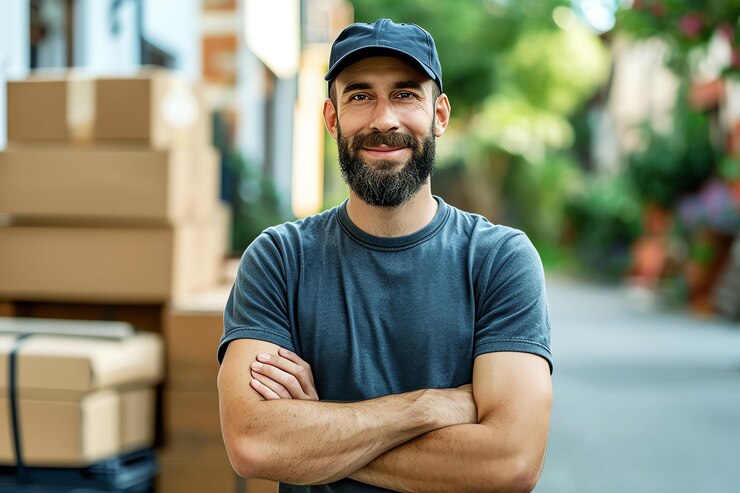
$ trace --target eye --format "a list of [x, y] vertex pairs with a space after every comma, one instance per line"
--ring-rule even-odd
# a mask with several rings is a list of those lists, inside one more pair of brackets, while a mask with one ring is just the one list
[[405, 91], [398, 93], [397, 96], [400, 99], [411, 99], [416, 98], [416, 94], [406, 91]]
[[369, 98], [366, 94], [360, 93], [358, 93], [351, 96], [350, 96], [349, 100], [352, 101], [364, 101], [369, 99]]

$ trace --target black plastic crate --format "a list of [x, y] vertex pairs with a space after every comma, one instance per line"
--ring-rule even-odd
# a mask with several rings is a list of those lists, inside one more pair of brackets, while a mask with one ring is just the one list
[[157, 472], [157, 465], [154, 450], [146, 449], [103, 460], [85, 468], [50, 468], [28, 467], [22, 472], [16, 467], [0, 466], [0, 493], [38, 493], [47, 492], [52, 493], [63, 492], [88, 493], [109, 492], [132, 493], [147, 493], [152, 491], [152, 481]]
[[154, 480], [149, 480], [145, 482], [133, 487], [122, 489], [92, 489], [85, 487], [71, 487], [31, 484], [27, 484], [7, 485], [0, 482], [0, 492], [5, 493], [154, 493]]

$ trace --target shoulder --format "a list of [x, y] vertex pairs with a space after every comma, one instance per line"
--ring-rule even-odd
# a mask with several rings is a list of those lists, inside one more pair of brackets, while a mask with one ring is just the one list
[[241, 259], [240, 268], [263, 268], [270, 265], [280, 266], [280, 270], [291, 269], [295, 268], [306, 249], [310, 249], [329, 235], [332, 228], [336, 228], [336, 207], [326, 211], [298, 220], [269, 227], [254, 239], [244, 252]]
[[446, 233], [454, 236], [457, 243], [465, 242], [471, 273], [477, 287], [484, 291], [507, 280], [527, 278], [529, 285], [543, 283], [544, 275], [539, 254], [527, 235], [522, 231], [505, 225], [495, 224], [483, 216], [463, 211], [450, 205], [450, 226]]
[[336, 227], [336, 218], [338, 207], [334, 207], [325, 211], [295, 221], [287, 222], [265, 229], [253, 242], [248, 248], [260, 248], [269, 245], [283, 252], [288, 252], [299, 248], [304, 244], [326, 236], [332, 229]]
[[500, 262], [512, 255], [534, 256], [539, 258], [535, 249], [528, 237], [523, 231], [504, 225], [494, 223], [481, 215], [460, 210], [452, 206], [448, 206], [450, 210], [450, 215], [448, 233], [457, 237], [458, 241], [462, 240], [467, 242], [469, 251], [474, 261]]

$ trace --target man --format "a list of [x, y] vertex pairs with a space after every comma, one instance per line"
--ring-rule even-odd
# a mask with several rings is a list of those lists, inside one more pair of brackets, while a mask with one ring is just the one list
[[382, 19], [372, 24], [352, 24], [333, 43], [327, 77], [330, 93], [322, 111], [326, 126], [338, 143], [341, 171], [350, 188], [350, 198], [341, 206], [296, 222], [269, 228], [246, 249], [225, 313], [225, 331], [217, 354], [222, 363], [218, 381], [224, 439], [232, 465], [241, 476], [279, 480], [281, 492], [474, 491], [531, 491], [539, 478], [546, 446], [551, 406], [550, 329], [541, 263], [535, 250], [522, 232], [492, 224], [479, 216], [459, 211], [431, 193], [430, 182], [436, 138], [442, 136], [449, 121], [450, 104], [442, 89], [442, 74], [432, 36], [419, 27]]

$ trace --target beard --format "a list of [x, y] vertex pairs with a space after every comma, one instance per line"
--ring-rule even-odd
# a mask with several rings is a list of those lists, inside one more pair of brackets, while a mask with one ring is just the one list
[[[340, 167], [343, 178], [350, 188], [363, 202], [376, 207], [395, 208], [403, 204], [413, 197], [427, 181], [431, 175], [434, 168], [436, 144], [432, 128], [420, 143], [410, 134], [397, 132], [387, 133], [376, 132], [357, 135], [351, 143], [342, 134], [339, 125], [337, 129], [338, 154]], [[359, 152], [364, 147], [377, 147], [384, 144], [390, 147], [409, 147], [413, 153], [406, 163], [402, 163], [400, 171], [393, 171], [399, 164], [395, 161], [380, 161], [371, 166], [359, 156]]]

